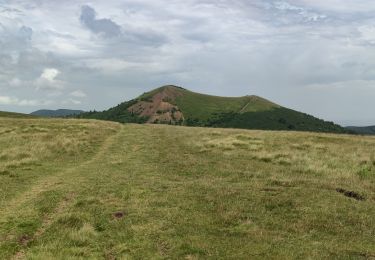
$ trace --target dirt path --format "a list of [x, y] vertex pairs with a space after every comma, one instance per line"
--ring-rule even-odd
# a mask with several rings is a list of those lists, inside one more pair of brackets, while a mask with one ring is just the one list
[[90, 164], [96, 161], [103, 156], [106, 152], [116, 141], [121, 132], [121, 129], [115, 134], [107, 138], [102, 145], [97, 153], [90, 159], [81, 163], [82, 164], [75, 165], [70, 168], [65, 169], [59, 172], [52, 175], [46, 174], [45, 173], [46, 177], [35, 184], [28, 190], [14, 198], [2, 209], [2, 213], [0, 217], [0, 221], [5, 219], [11, 215], [12, 215], [14, 211], [22, 205], [31, 200], [37, 197], [41, 193], [52, 189], [65, 184], [67, 179], [66, 176], [72, 173], [77, 171], [81, 168]]
[[[27, 190], [11, 200], [7, 204], [2, 210], [0, 217], [0, 223], [5, 223], [10, 219], [14, 218], [15, 212], [19, 212], [26, 208], [22, 205], [30, 205], [34, 199], [36, 199], [43, 193], [49, 191], [55, 191], [61, 189], [61, 190], [65, 187], [73, 186], [73, 182], [77, 181], [73, 175], [77, 175], [83, 168], [87, 167], [103, 158], [111, 147], [118, 142], [119, 136], [122, 132], [122, 128], [120, 128], [117, 133], [109, 137], [104, 141], [96, 154], [89, 159], [71, 167], [52, 174], [45, 174], [46, 176]], [[18, 243], [21, 245], [20, 249], [13, 255], [12, 259], [23, 259], [25, 255], [24, 249], [29, 243], [38, 239], [48, 228], [55, 219], [64, 212], [69, 205], [74, 201], [75, 195], [74, 191], [66, 194], [58, 201], [55, 208], [52, 213], [46, 214], [44, 215], [40, 226], [32, 236], [23, 236], [19, 239], [10, 233], [6, 234], [1, 234], [0, 239], [0, 244], [8, 240], [18, 239]]]
[[251, 102], [251, 100], [249, 100], [245, 106], [238, 112], [241, 113], [245, 112], [245, 110], [249, 105]]

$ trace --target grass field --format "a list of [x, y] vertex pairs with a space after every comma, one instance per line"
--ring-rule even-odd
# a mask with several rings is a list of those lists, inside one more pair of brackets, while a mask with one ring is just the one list
[[109, 122], [85, 120], [19, 119], [1, 118], [0, 126], [0, 259], [243, 259], [370, 259], [375, 257], [375, 138], [371, 137], [293, 132], [277, 132], [178, 127], [163, 125], [123, 125]]

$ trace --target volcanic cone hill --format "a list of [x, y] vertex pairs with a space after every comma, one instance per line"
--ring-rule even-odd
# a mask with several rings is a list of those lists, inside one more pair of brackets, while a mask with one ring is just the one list
[[252, 95], [240, 97], [222, 97], [196, 93], [180, 87], [168, 85], [153, 90], [142, 95], [135, 99], [122, 103], [117, 106], [101, 112], [89, 112], [79, 115], [80, 118], [88, 118], [115, 121], [125, 123], [156, 123], [178, 125], [209, 127], [233, 128], [250, 129], [277, 130], [292, 130], [322, 132], [349, 133], [348, 130], [336, 124], [319, 119], [307, 114], [283, 107], [261, 97]]

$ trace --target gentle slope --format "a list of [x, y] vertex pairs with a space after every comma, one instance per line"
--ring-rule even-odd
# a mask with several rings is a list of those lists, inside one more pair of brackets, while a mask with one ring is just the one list
[[20, 113], [8, 112], [0, 111], [0, 118], [36, 118], [36, 116], [25, 114]]
[[90, 120], [18, 120], [0, 119], [0, 258], [51, 259], [216, 259], [220, 258], [231, 259], [371, 259], [375, 254], [375, 168], [374, 153], [375, 139], [370, 137], [309, 133], [197, 128], [155, 125], [123, 125], [115, 123]]

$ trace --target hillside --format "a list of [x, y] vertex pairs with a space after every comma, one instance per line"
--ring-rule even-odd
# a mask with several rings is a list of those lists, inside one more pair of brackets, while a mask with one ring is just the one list
[[25, 114], [20, 113], [8, 112], [0, 111], [0, 118], [36, 118], [36, 116]]
[[32, 112], [31, 115], [34, 115], [44, 117], [64, 117], [69, 116], [78, 115], [84, 112], [85, 111], [79, 110], [61, 109], [57, 109], [59, 110], [40, 110]]
[[182, 88], [174, 86], [165, 86], [144, 94], [133, 100], [119, 104], [119, 105], [102, 112], [90, 112], [79, 115], [80, 118], [90, 118], [115, 121], [125, 123], [157, 123], [178, 125], [212, 127], [253, 129], [280, 130], [294, 130], [324, 132], [346, 133], [350, 131], [335, 124], [321, 120], [309, 115], [285, 108], [260, 97], [256, 96], [232, 97], [221, 97], [208, 95], [192, 92]]
[[352, 131], [358, 134], [369, 135], [375, 135], [375, 126], [359, 127], [350, 126], [345, 128], [350, 129], [348, 130]]
[[374, 153], [375, 139], [370, 137], [298, 132], [262, 131], [226, 129], [195, 128], [163, 125], [148, 125], [122, 124], [92, 120], [45, 119], [0, 119], [0, 259], [253, 259], [371, 259], [375, 254], [375, 168]]

